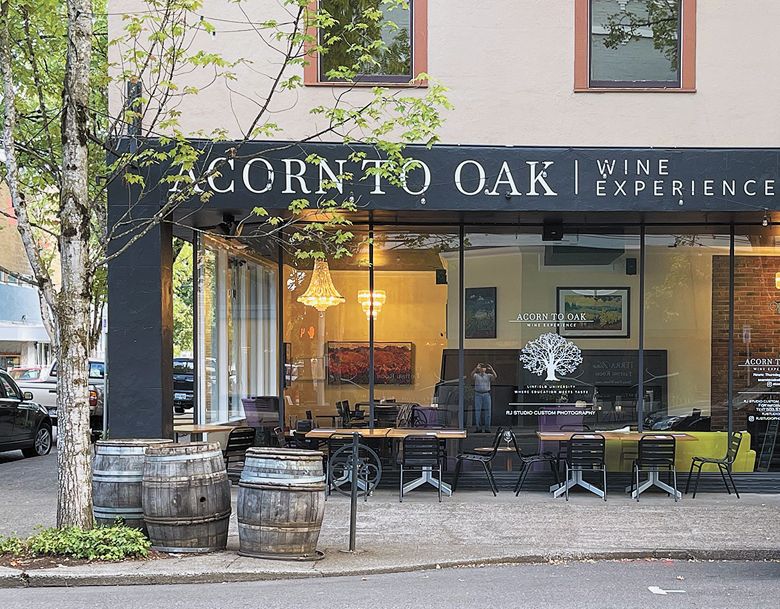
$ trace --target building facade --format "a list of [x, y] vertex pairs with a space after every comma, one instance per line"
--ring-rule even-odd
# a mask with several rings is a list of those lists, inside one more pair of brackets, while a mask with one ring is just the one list
[[[354, 161], [337, 137], [299, 143], [326, 126], [311, 110], [347, 90], [356, 105], [372, 92], [329, 80], [327, 55], [298, 70], [306, 86], [272, 98], [278, 140], [250, 142], [206, 187], [211, 199], [180, 210], [109, 265], [109, 429], [113, 435], [171, 435], [172, 409], [170, 265], [172, 234], [195, 242], [196, 418], [203, 423], [247, 421], [262, 397], [277, 397], [276, 424], [292, 427], [298, 419], [332, 416], [338, 403], [360, 404], [374, 425], [396, 404], [419, 404], [431, 423], [467, 429], [466, 447], [486, 444], [499, 426], [513, 428], [528, 452], [539, 449], [538, 433], [562, 428], [686, 430], [698, 439], [678, 448], [679, 463], [690, 463], [690, 455], [723, 456], [731, 433], [744, 432], [734, 471], [779, 472], [780, 376], [780, 252], [777, 230], [780, 128], [773, 116], [780, 78], [772, 63], [780, 44], [771, 29], [780, 7], [769, 1], [522, 0], [518, 2], [414, 0], [391, 15], [404, 34], [399, 55], [363, 80], [414, 95], [426, 88], [412, 77], [423, 71], [447, 85], [454, 107], [440, 133], [442, 145], [406, 149], [419, 163], [401, 189], [365, 172], [380, 156]], [[236, 87], [206, 89], [180, 106], [184, 130], [194, 133], [220, 118], [230, 139], [239, 140], [257, 106], [252, 92], [261, 89], [275, 55], [239, 22], [277, 18], [278, 3], [258, 2], [242, 9], [214, 0], [201, 9], [217, 29], [199, 40], [236, 60], [251, 49], [252, 66], [237, 66]], [[283, 241], [268, 239], [252, 208], [284, 209], [297, 197], [313, 195], [343, 169], [356, 175], [338, 194], [358, 200], [349, 255], [319, 269], [297, 260]], [[108, 211], [116, 223], [127, 213], [128, 188], [114, 185]], [[165, 185], [134, 206], [136, 213], [158, 209], [174, 186]], [[306, 297], [313, 282], [338, 293], [327, 308]], [[629, 471], [629, 454], [616, 445], [607, 451], [610, 469]], [[211, 146], [202, 164], [228, 158], [232, 141]], [[111, 13], [133, 11], [136, 2], [115, 1]], [[318, 165], [306, 161], [311, 153], [325, 160]]]
[[0, 183], [0, 211], [5, 213], [0, 214], [0, 368], [5, 369], [35, 367], [47, 364], [50, 356], [50, 339], [42, 321], [37, 289], [31, 278], [31, 269], [13, 220], [9, 219], [12, 214], [10, 199], [5, 183]]

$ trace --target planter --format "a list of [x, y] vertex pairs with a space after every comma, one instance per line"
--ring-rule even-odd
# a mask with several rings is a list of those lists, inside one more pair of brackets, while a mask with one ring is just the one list
[[206, 552], [226, 549], [231, 504], [230, 485], [221, 451], [218, 443], [197, 442], [186, 444], [174, 444], [147, 448], [143, 472], [142, 501], [144, 518], [154, 549], [167, 552]]
[[257, 447], [249, 449], [246, 454], [245, 465], [239, 484], [237, 513], [240, 548], [238, 553], [244, 556], [288, 560], [316, 560], [323, 556], [316, 548], [325, 509], [325, 479], [322, 462], [323, 453], [316, 451]]
[[98, 525], [113, 525], [119, 518], [128, 526], [146, 531], [142, 507], [142, 485], [144, 458], [147, 447], [171, 444], [169, 439], [122, 439], [120, 440], [101, 440], [96, 442], [93, 464], [93, 515]]

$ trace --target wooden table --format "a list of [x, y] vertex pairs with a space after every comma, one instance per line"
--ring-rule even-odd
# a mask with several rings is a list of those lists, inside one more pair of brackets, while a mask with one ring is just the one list
[[[543, 441], [568, 441], [574, 434], [584, 438], [602, 436], [605, 440], [638, 441], [645, 436], [660, 436], [673, 437], [677, 441], [698, 441], [697, 437], [681, 432], [650, 431], [646, 432], [631, 431], [627, 432], [618, 431], [568, 432], [544, 432], [538, 431], [537, 436]], [[603, 497], [603, 491], [583, 480], [582, 471], [572, 471], [572, 477], [560, 485], [553, 485], [549, 488], [553, 493], [554, 497], [558, 497], [568, 489], [578, 485], [596, 494]], [[626, 492], [632, 492], [632, 498], [636, 498], [639, 494], [651, 486], [655, 485], [670, 494], [675, 492], [679, 498], [682, 494], [669, 485], [661, 481], [659, 471], [649, 471], [649, 478], [640, 484], [638, 488], [632, 491], [632, 486], [626, 487]]]
[[387, 436], [391, 428], [376, 428], [372, 430], [368, 428], [355, 428], [319, 427], [313, 429], [306, 433], [306, 438], [311, 439], [327, 439], [334, 435], [343, 436], [350, 436], [354, 433], [358, 433], [361, 437], [370, 438], [382, 438]]
[[429, 429], [423, 428], [390, 428], [387, 437], [401, 439], [413, 435], [434, 435], [439, 439], [445, 440], [458, 439], [465, 439], [467, 436], [467, 431], [460, 429], [437, 429], [433, 428]]
[[211, 433], [228, 432], [235, 428], [231, 426], [223, 425], [216, 425], [187, 424], [183, 425], [174, 425], [174, 436], [175, 442], [178, 442], [180, 435], [190, 435], [192, 441], [202, 441], [203, 434]]
[[[349, 436], [357, 432], [361, 438], [374, 438], [396, 440], [401, 440], [407, 436], [431, 435], [441, 440], [463, 439], [467, 438], [467, 431], [460, 429], [435, 429], [413, 428], [316, 428], [306, 433], [306, 438], [317, 439], [327, 439], [333, 435], [344, 436]], [[435, 487], [439, 487], [439, 479], [434, 478], [432, 468], [422, 468], [422, 476], [405, 484], [403, 489], [405, 493], [424, 484], [430, 484]], [[441, 482], [441, 491], [448, 495], [452, 494], [451, 488], [447, 483]]]
[[[500, 446], [496, 449], [498, 453], [505, 453], [506, 457], [506, 471], [512, 471], [512, 457], [516, 452], [515, 448], [511, 446]], [[488, 454], [493, 451], [493, 447], [479, 447], [472, 449], [475, 452], [483, 454]]]
[[635, 431], [625, 432], [617, 432], [609, 431], [599, 432], [595, 431], [587, 432], [578, 431], [552, 432], [547, 432], [537, 431], [536, 434], [541, 441], [568, 441], [573, 435], [596, 436], [601, 435], [607, 440], [638, 441], [644, 436], [648, 435], [659, 436], [670, 436], [674, 437], [676, 441], [697, 441], [697, 437], [681, 432], [663, 432], [659, 431], [651, 432], [639, 432]]

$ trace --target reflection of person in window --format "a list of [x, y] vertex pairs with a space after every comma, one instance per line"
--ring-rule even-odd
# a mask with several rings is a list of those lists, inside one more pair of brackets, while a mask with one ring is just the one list
[[474, 383], [475, 399], [475, 425], [478, 432], [482, 431], [486, 432], [490, 431], [492, 408], [490, 390], [491, 392], [491, 383], [497, 379], [497, 375], [491, 365], [480, 363], [479, 362], [471, 374]]

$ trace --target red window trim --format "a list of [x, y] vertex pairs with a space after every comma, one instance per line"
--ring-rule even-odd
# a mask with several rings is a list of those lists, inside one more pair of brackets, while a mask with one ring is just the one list
[[[428, 73], [428, 0], [414, 0], [411, 5], [413, 34], [412, 53], [412, 74]], [[320, 72], [319, 57], [310, 43], [305, 50], [308, 57], [308, 62], [304, 67], [304, 85], [309, 86], [338, 87], [373, 87], [377, 86], [395, 88], [418, 88], [427, 86], [427, 80], [413, 80], [407, 83], [374, 81], [373, 82], [359, 83], [321, 81], [319, 77]], [[317, 38], [317, 32], [315, 27], [309, 27], [307, 34], [313, 39]], [[309, 5], [310, 10], [315, 11], [317, 7], [317, 0], [312, 0]]]
[[589, 59], [590, 39], [590, 0], [575, 0], [575, 51], [574, 74], [574, 92], [620, 92], [691, 93], [696, 91], [696, 24], [697, 0], [681, 0], [682, 18], [681, 64], [680, 87], [668, 88], [618, 88], [590, 87]]

